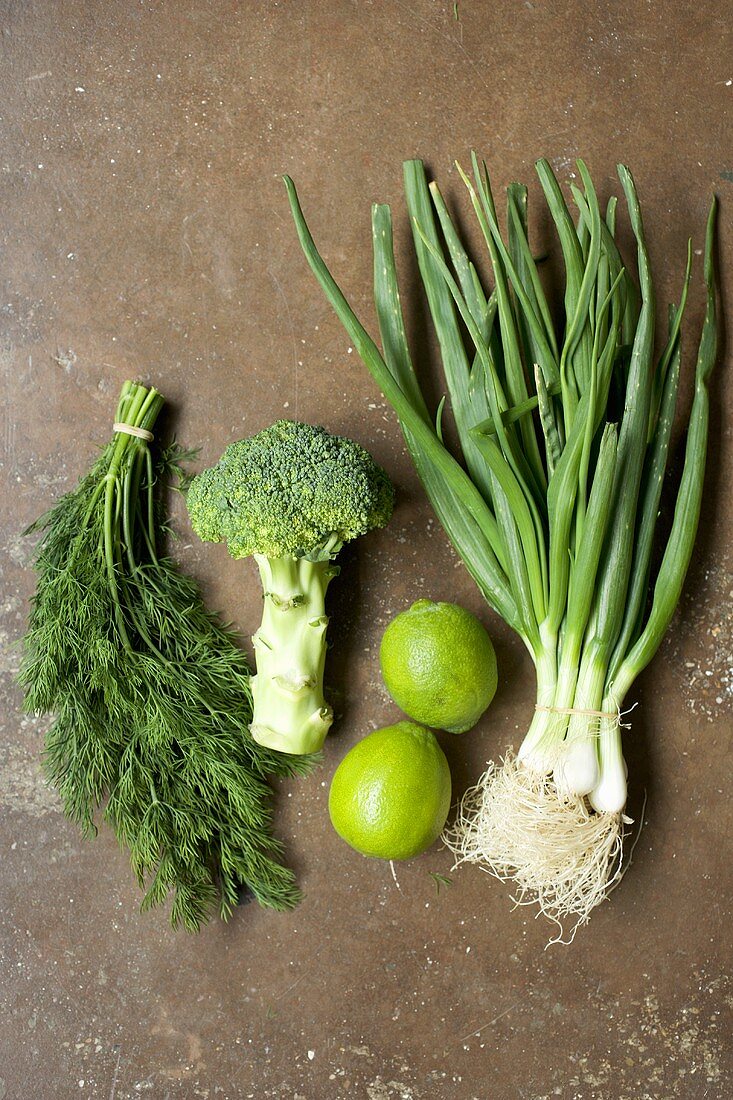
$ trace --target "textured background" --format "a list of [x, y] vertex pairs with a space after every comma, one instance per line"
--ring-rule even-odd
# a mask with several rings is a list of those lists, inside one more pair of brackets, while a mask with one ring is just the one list
[[[449, 854], [436, 849], [398, 869], [399, 888], [385, 863], [361, 859], [337, 839], [326, 818], [327, 780], [348, 746], [396, 713], [379, 684], [376, 644], [389, 617], [420, 595], [455, 600], [479, 612], [497, 641], [502, 685], [488, 718], [462, 741], [444, 740], [459, 791], [529, 722], [533, 672], [520, 646], [487, 610], [432, 518], [404, 451], [396, 424], [324, 302], [300, 255], [279, 174], [295, 176], [316, 238], [356, 307], [371, 323], [369, 207], [374, 199], [394, 203], [407, 304], [424, 374], [434, 369], [433, 348], [415, 287], [400, 191], [402, 159], [422, 155], [452, 196], [461, 193], [452, 163], [475, 147], [487, 156], [497, 185], [532, 177], [535, 157], [547, 155], [565, 182], [583, 154], [604, 196], [613, 188], [616, 160], [632, 165], [641, 193], [662, 306], [680, 287], [687, 234], [700, 246], [711, 191], [722, 197], [721, 266], [730, 283], [733, 168], [731, 3], [477, 0], [319, 0], [259, 3], [204, 0], [4, 0], [0, 4], [1, 472], [2, 620], [0, 1097], [38, 1100], [220, 1097], [570, 1100], [721, 1100], [733, 1091], [730, 1030], [730, 737], [733, 724], [733, 579], [731, 575], [733, 379], [724, 355], [715, 381], [712, 446], [702, 536], [680, 613], [658, 658], [633, 693], [640, 702], [628, 740], [634, 806], [649, 798], [632, 871], [571, 947], [545, 949], [549, 927], [526, 910], [511, 911], [510, 891], [474, 870], [460, 870], [439, 894], [428, 872], [450, 873]], [[400, 487], [393, 525], [347, 552], [331, 598], [333, 651], [329, 676], [342, 715], [319, 772], [279, 791], [277, 823], [307, 897], [295, 914], [279, 916], [245, 906], [226, 927], [213, 923], [195, 940], [169, 930], [164, 912], [140, 917], [127, 859], [104, 829], [95, 843], [82, 843], [38, 775], [43, 724], [20, 716], [12, 675], [33, 579], [19, 530], [74, 482], [109, 435], [116, 389], [128, 375], [153, 380], [171, 400], [171, 425], [210, 462], [227, 442], [286, 414], [322, 422], [369, 445]], [[260, 614], [254, 569], [192, 541], [182, 516], [178, 555], [247, 634]], [[698, 263], [688, 318], [694, 332], [703, 311]]]

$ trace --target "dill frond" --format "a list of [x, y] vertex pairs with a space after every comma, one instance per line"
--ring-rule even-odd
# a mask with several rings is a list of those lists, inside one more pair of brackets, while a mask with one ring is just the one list
[[[65, 812], [87, 837], [95, 835], [98, 810], [130, 855], [131, 865], [143, 892], [142, 910], [171, 902], [170, 923], [195, 932], [216, 913], [229, 918], [244, 885], [264, 907], [291, 909], [300, 897], [292, 872], [281, 862], [281, 846], [272, 834], [272, 800], [268, 777], [304, 773], [312, 762], [260, 747], [249, 735], [252, 709], [249, 668], [234, 633], [206, 608], [197, 584], [159, 551], [168, 524], [161, 503], [166, 486], [186, 487], [186, 463], [196, 454], [173, 442], [154, 458], [147, 440], [118, 431], [80, 482], [28, 529], [40, 535], [35, 564], [37, 577], [19, 677], [28, 711], [54, 715], [46, 738], [44, 764], [47, 777], [60, 796]], [[157, 391], [134, 383], [125, 383], [114, 420], [150, 431], [164, 403]]]

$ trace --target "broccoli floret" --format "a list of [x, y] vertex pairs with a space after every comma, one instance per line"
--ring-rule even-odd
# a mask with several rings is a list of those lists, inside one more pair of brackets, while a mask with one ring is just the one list
[[269, 557], [333, 555], [334, 550], [324, 551], [325, 546], [338, 546], [390, 521], [393, 503], [393, 490], [387, 475], [358, 443], [309, 424], [280, 420], [251, 438], [235, 442], [226, 449], [217, 464], [193, 479], [188, 495], [188, 507], [194, 529], [204, 541], [226, 542], [231, 556], [237, 559], [259, 553]]
[[252, 681], [254, 708], [252, 734], [259, 743], [290, 753], [308, 753], [320, 748], [334, 716], [324, 700], [322, 687], [325, 656], [325, 591], [339, 567], [330, 564], [344, 543], [388, 523], [393, 509], [393, 488], [386, 474], [358, 443], [304, 423], [280, 420], [251, 438], [231, 444], [216, 464], [193, 479], [186, 498], [193, 528], [204, 541], [226, 542], [232, 558], [254, 556], [260, 570], [265, 598], [262, 624], [253, 638], [258, 670]]

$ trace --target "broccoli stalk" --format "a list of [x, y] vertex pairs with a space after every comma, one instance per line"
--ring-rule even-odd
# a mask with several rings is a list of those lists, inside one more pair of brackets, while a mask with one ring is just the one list
[[387, 475], [358, 443], [332, 435], [322, 428], [291, 421], [279, 421], [253, 437], [230, 445], [217, 464], [194, 478], [186, 498], [192, 525], [201, 539], [226, 543], [234, 559], [253, 555], [260, 571], [264, 598], [262, 623], [253, 638], [257, 668], [252, 684], [254, 709], [251, 734], [259, 744], [291, 754], [305, 754], [321, 749], [334, 716], [322, 693], [326, 648], [325, 594], [330, 581], [340, 570], [332, 562], [344, 543], [388, 522], [393, 508], [393, 490]]
[[256, 554], [264, 595], [264, 606], [261, 626], [253, 638], [258, 673], [252, 679], [254, 710], [251, 732], [256, 741], [285, 752], [306, 753], [320, 749], [333, 719], [333, 709], [326, 704], [323, 693], [323, 676], [326, 652], [325, 639], [328, 618], [325, 613], [325, 592], [330, 581], [340, 570], [328, 557], [317, 561], [289, 556], [273, 558]]

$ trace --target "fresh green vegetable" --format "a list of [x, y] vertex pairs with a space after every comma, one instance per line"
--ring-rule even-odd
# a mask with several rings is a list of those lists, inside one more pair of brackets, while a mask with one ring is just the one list
[[94, 812], [106, 802], [104, 814], [130, 858], [144, 894], [143, 908], [163, 903], [172, 891], [171, 922], [194, 931], [216, 910], [228, 918], [244, 885], [263, 905], [283, 910], [299, 900], [292, 873], [279, 862], [280, 845], [272, 838], [269, 775], [289, 775], [306, 765], [260, 747], [250, 739], [251, 701], [249, 670], [233, 635], [205, 608], [197, 585], [159, 552], [165, 525], [158, 490], [182, 473], [180, 462], [191, 456], [174, 445], [153, 458], [148, 441], [164, 402], [157, 390], [127, 381], [121, 391], [115, 421], [131, 430], [118, 430], [80, 483], [30, 528], [42, 533], [35, 567], [38, 575], [20, 675], [28, 711], [55, 715], [46, 739], [46, 772], [63, 801], [66, 814], [92, 836]]
[[522, 900], [537, 900], [548, 916], [583, 922], [621, 873], [626, 781], [620, 730], [621, 707], [633, 682], [655, 653], [674, 612], [689, 564], [698, 522], [707, 444], [708, 379], [715, 360], [717, 328], [713, 254], [715, 202], [708, 220], [705, 253], [707, 308], [698, 357], [683, 472], [670, 532], [659, 568], [653, 551], [679, 378], [681, 324], [690, 274], [690, 251], [679, 305], [670, 309], [669, 331], [660, 356], [655, 355], [655, 298], [639, 204], [631, 173], [620, 165], [619, 175], [637, 248], [639, 288], [622, 261], [615, 239], [616, 199], [610, 200], [604, 217], [586, 165], [579, 160], [575, 222], [547, 160], [537, 162], [540, 184], [559, 238], [565, 281], [562, 312], [551, 310], [527, 234], [527, 189], [514, 183], [507, 190], [507, 236], [502, 236], [486, 167], [473, 157], [473, 180], [461, 172], [493, 267], [494, 289], [486, 291], [435, 183], [429, 185], [421, 161], [405, 163], [405, 190], [420, 274], [436, 331], [463, 461], [455, 460], [442, 441], [443, 401], [435, 419], [428, 410], [409, 354], [397, 285], [389, 207], [373, 207], [374, 292], [383, 352], [363, 329], [318, 253], [302, 213], [292, 180], [285, 180], [300, 241], [312, 269], [366, 365], [398, 415], [412, 457], [435, 512], [488, 602], [522, 638], [537, 668], [537, 708], [517, 760], [510, 753], [501, 766], [492, 765], [466, 800], [447, 838], [459, 860], [479, 861], [499, 877], [516, 880]]
[[251, 731], [256, 742], [290, 754], [311, 753], [321, 748], [334, 716], [322, 693], [326, 645], [325, 592], [339, 568], [332, 562], [344, 543], [388, 522], [393, 508], [393, 489], [386, 474], [357, 442], [330, 435], [325, 429], [292, 421], [279, 421], [252, 437], [229, 445], [217, 464], [193, 479], [187, 498], [192, 525], [202, 539], [226, 543], [234, 559], [253, 555], [259, 567], [264, 593], [263, 620], [254, 638], [258, 674], [252, 680], [254, 707]]

